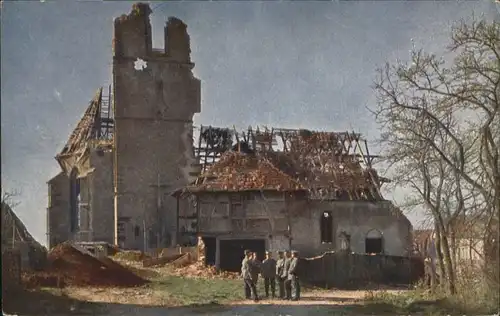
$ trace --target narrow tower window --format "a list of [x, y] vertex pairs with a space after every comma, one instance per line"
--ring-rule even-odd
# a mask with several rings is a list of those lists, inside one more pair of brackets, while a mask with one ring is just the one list
[[322, 215], [320, 221], [321, 241], [323, 243], [332, 243], [333, 241], [333, 221], [331, 212], [327, 211], [324, 211]]

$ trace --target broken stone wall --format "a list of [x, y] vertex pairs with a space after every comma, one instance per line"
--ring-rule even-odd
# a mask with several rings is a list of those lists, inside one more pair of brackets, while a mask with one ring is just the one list
[[[166, 31], [168, 38], [165, 49], [161, 52], [152, 49], [149, 16], [150, 11], [148, 5], [135, 5], [132, 12], [115, 20], [114, 41], [113, 74], [114, 100], [115, 104], [114, 173], [116, 192], [115, 211], [117, 219], [115, 237], [118, 244], [126, 248], [143, 249], [145, 244], [147, 249], [168, 247], [175, 244], [177, 213], [176, 199], [170, 195], [176, 189], [188, 184], [191, 165], [195, 162], [192, 140], [192, 119], [194, 114], [200, 112], [200, 81], [193, 76], [189, 53], [189, 40], [185, 28], [181, 27], [178, 20], [172, 20], [167, 24]], [[140, 71], [135, 68], [138, 58], [144, 62]]]
[[61, 172], [56, 176], [48, 181], [48, 196], [47, 219], [47, 240], [49, 249], [65, 241], [72, 239], [72, 235], [70, 232], [70, 203], [69, 198], [70, 182], [68, 177], [65, 173]]

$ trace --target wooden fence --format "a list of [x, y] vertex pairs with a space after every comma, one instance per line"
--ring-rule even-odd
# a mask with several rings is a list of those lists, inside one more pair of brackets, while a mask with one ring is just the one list
[[414, 283], [424, 276], [424, 267], [423, 262], [420, 258], [379, 255], [370, 255], [336, 252], [331, 252], [315, 258], [302, 259], [302, 268], [300, 272], [304, 281], [313, 285], [328, 288], [359, 288], [370, 284], [383, 285], [408, 285]]

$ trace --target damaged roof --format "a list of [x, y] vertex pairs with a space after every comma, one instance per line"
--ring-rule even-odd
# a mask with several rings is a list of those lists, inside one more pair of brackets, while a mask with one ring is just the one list
[[214, 164], [198, 178], [194, 185], [190, 186], [188, 191], [246, 191], [261, 190], [265, 191], [269, 190], [280, 191], [296, 191], [305, 190], [301, 183], [298, 182], [278, 168], [265, 157], [257, 154], [232, 151], [224, 153], [224, 154], [217, 163]]
[[101, 125], [102, 121], [101, 114], [103, 99], [103, 89], [102, 87], [97, 90], [95, 95], [76, 127], [71, 134], [66, 144], [61, 151], [55, 158], [59, 163], [61, 167], [67, 174], [85, 158], [91, 146], [94, 148], [110, 148], [112, 145], [112, 139], [102, 139], [101, 134]]
[[[201, 174], [192, 186], [187, 187], [190, 192], [213, 191], [240, 191], [263, 190], [288, 191], [309, 191], [319, 189], [324, 189], [336, 192], [337, 195], [344, 191], [376, 190], [376, 172], [372, 169], [363, 169], [359, 161], [353, 156], [328, 157], [326, 153], [314, 155], [319, 160], [311, 163], [312, 154], [307, 155], [296, 152], [278, 152], [274, 151], [260, 152], [250, 152], [228, 151], [221, 156], [220, 160], [209, 167], [207, 171]], [[325, 157], [323, 164], [318, 161]]]
[[83, 116], [78, 123], [76, 127], [70, 136], [66, 144], [58, 156], [62, 156], [76, 154], [80, 152], [85, 150], [86, 147], [89, 140], [95, 138], [96, 129], [98, 125], [97, 122], [99, 118], [99, 112], [100, 104], [102, 96], [102, 88], [99, 88], [94, 97], [91, 101], [88, 107]]
[[34, 239], [27, 229], [24, 224], [15, 213], [8, 203], [2, 200], [1, 202], [2, 222], [1, 220], [2, 230], [1, 229], [2, 237], [2, 249], [12, 248], [16, 243], [23, 242], [27, 243], [32, 250], [45, 252], [47, 250], [39, 242]]
[[[195, 154], [202, 169], [201, 175], [192, 185], [187, 187], [184, 192], [202, 191], [211, 186], [211, 181], [221, 183], [226, 178], [234, 179], [235, 175], [240, 176], [238, 168], [232, 168], [231, 174], [205, 176], [213, 170], [219, 168], [218, 159], [222, 159], [227, 155], [235, 155], [228, 152], [244, 152], [248, 155], [255, 155], [257, 160], [280, 171], [280, 174], [300, 184], [300, 189], [308, 191], [309, 198], [316, 199], [349, 199], [378, 200], [383, 199], [380, 190], [381, 183], [390, 182], [383, 177], [379, 177], [376, 171], [371, 168], [373, 159], [379, 156], [369, 154], [367, 143], [359, 133], [349, 132], [314, 131], [302, 129], [275, 128], [260, 130], [249, 127], [247, 131], [240, 133], [234, 129], [208, 126], [201, 126]], [[253, 189], [254, 185], [250, 184], [227, 185], [228, 188], [235, 187], [233, 191]]]

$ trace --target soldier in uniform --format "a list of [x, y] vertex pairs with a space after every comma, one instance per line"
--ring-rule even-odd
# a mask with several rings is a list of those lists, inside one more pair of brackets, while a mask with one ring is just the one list
[[285, 279], [282, 277], [283, 273], [285, 260], [283, 251], [278, 251], [278, 259], [276, 263], [276, 277], [278, 282], [279, 292], [279, 298], [284, 299], [285, 297], [285, 290], [284, 283]]
[[260, 273], [260, 266], [261, 264], [257, 257], [257, 254], [254, 252], [252, 252], [251, 261], [250, 259], [251, 267], [250, 272], [251, 274], [253, 283], [257, 286], [259, 273]]
[[300, 299], [300, 293], [299, 272], [300, 266], [299, 260], [299, 256], [298, 251], [292, 251], [292, 256], [289, 267], [288, 274], [288, 279], [290, 283], [291, 295], [291, 300], [296, 301]]
[[290, 281], [288, 277], [288, 273], [291, 261], [291, 255], [290, 251], [285, 251], [284, 265], [283, 270], [282, 277], [284, 281], [285, 295], [285, 299], [289, 300], [290, 298], [291, 300], [291, 285]]
[[265, 292], [266, 298], [269, 298], [269, 287], [271, 287], [271, 294], [272, 298], [275, 298], [275, 294], [276, 272], [276, 260], [272, 257], [272, 253], [266, 250], [266, 256], [265, 260], [261, 264], [261, 274], [264, 279]]
[[252, 293], [255, 302], [259, 300], [255, 283], [253, 282], [252, 277], [251, 271], [253, 266], [251, 260], [252, 252], [248, 250], [245, 250], [245, 256], [243, 260], [242, 261], [242, 265], [241, 269], [242, 277], [244, 281], [245, 289], [245, 298], [250, 299]]

